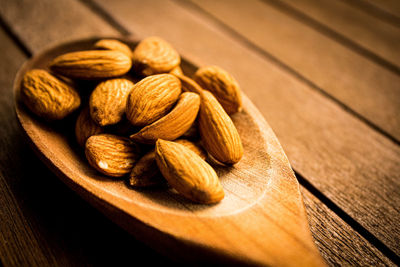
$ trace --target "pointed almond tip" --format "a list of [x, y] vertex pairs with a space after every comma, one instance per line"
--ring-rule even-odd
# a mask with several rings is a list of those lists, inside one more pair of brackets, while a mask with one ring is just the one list
[[154, 145], [156, 142], [157, 141], [153, 139], [149, 139], [143, 136], [141, 132], [137, 132], [139, 133], [132, 134], [129, 138], [133, 141], [143, 144], [145, 144]]
[[166, 141], [162, 139], [157, 139], [156, 144], [155, 142], [155, 146], [156, 158], [162, 154], [162, 151], [165, 151], [166, 147], [168, 141]]
[[106, 119], [102, 119], [94, 121], [98, 124], [96, 125], [98, 125], [102, 127], [104, 127], [108, 125], [109, 124]]
[[157, 139], [156, 142], [156, 146], [158, 147], [162, 146], [167, 142], [165, 140], [161, 139]]
[[138, 143], [138, 139], [140, 139], [139, 133], [136, 133], [129, 136], [129, 138], [133, 141], [137, 141]]

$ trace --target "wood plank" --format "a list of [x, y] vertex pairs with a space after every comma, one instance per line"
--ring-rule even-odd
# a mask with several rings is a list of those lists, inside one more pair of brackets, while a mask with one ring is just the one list
[[310, 192], [303, 188], [301, 189], [302, 193], [307, 212], [308, 212], [308, 219], [315, 242], [322, 255], [330, 266], [380, 266], [384, 265], [389, 266], [394, 266], [394, 263], [385, 258], [377, 248], [373, 247], [362, 237], [352, 229], [349, 225], [344, 222], [332, 211], [325, 206], [321, 201], [313, 199], [315, 198]]
[[308, 23], [318, 27], [318, 22], [329, 29], [324, 33], [331, 35], [329, 31], [334, 31], [362, 48], [361, 52], [365, 49], [390, 63], [400, 67], [400, 52], [398, 48], [400, 41], [400, 28], [394, 26], [386, 23], [373, 16], [372, 16], [353, 6], [347, 4], [341, 1], [335, 1], [323, 0], [319, 1], [313, 0], [300, 0], [296, 1], [284, 0], [279, 0], [290, 7], [316, 21], [317, 23]]
[[[326, 223], [328, 217], [329, 218], [333, 216], [327, 216], [328, 213], [324, 210], [326, 212], [320, 211], [319, 213], [315, 218], [315, 215], [312, 219], [316, 220], [322, 224], [318, 226], [320, 227], [315, 227], [316, 229], [316, 233], [322, 236], [328, 236], [331, 238], [327, 239], [330, 243], [326, 244], [326, 240], [322, 240], [322, 244], [327, 246], [326, 252], [327, 251], [333, 251], [336, 253], [332, 258], [332, 255], [328, 255], [331, 256], [326, 258], [332, 263], [339, 264], [341, 263], [339, 262], [346, 263], [351, 262], [355, 260], [362, 262], [363, 262], [363, 259], [358, 259], [359, 256], [362, 256], [362, 258], [366, 257], [369, 261], [375, 262], [375, 264], [382, 263], [379, 259], [379, 257], [372, 252], [374, 251], [366, 250], [365, 252], [365, 256], [364, 253], [352, 255], [352, 253], [348, 253], [348, 252], [353, 250], [346, 251], [348, 250], [344, 250], [348, 254], [341, 252], [344, 251], [340, 248], [342, 247], [341, 242], [342, 242], [349, 239], [353, 239], [352, 235], [348, 236], [347, 237], [348, 232], [346, 231], [349, 227], [342, 223], [334, 224], [329, 224], [328, 231], [325, 230], [323, 225]], [[159, 214], [164, 213], [168, 213], [166, 209], [168, 205], [162, 205], [157, 208], [158, 212], [158, 213], [153, 215], [153, 216], [152, 220], [149, 220], [150, 222], [155, 221], [160, 217], [164, 217], [162, 219], [162, 224], [171, 219], [171, 216], [163, 216]], [[335, 235], [334, 234], [338, 228], [338, 226], [342, 227], [345, 229], [344, 233], [340, 233], [342, 232], [340, 231], [337, 232], [342, 234], [340, 235], [339, 234], [339, 238], [333, 238], [331, 234]], [[308, 197], [312, 196], [311, 197], [311, 199], [307, 199], [306, 203], [311, 200], [313, 206], [320, 206], [321, 203], [317, 201], [319, 203], [313, 203], [316, 201], [312, 199], [313, 196], [309, 193], [308, 192]], [[251, 249], [252, 244], [248, 244], [248, 240], [252, 240], [250, 236], [249, 239], [242, 240], [249, 245], [244, 247], [247, 249]], [[135, 198], [136, 202], [140, 203], [142, 200], [143, 196], [137, 195]], [[349, 249], [354, 249], [355, 247], [353, 243], [352, 242], [348, 242], [345, 246], [349, 246]], [[120, 189], [114, 190], [117, 188], [112, 189], [110, 187], [111, 191], [114, 191], [113, 195], [115, 195], [121, 193]], [[223, 228], [226, 228], [230, 223], [227, 224], [228, 221], [225, 221], [222, 225]], [[175, 218], [177, 219], [172, 219], [175, 223], [179, 224], [180, 218]], [[191, 228], [196, 227], [196, 223], [192, 224], [191, 222], [189, 228]], [[158, 242], [156, 243], [162, 243], [163, 238], [157, 238]], [[223, 242], [225, 244], [229, 244], [228, 239], [225, 238]], [[261, 246], [256, 246], [253, 251], [257, 251], [260, 247]], [[257, 232], [260, 235], [263, 231], [263, 230], [258, 229]], [[195, 211], [191, 214], [196, 217], [196, 211]], [[266, 224], [261, 228], [267, 229], [267, 228]], [[271, 202], [267, 205], [271, 206], [273, 206], [272, 202]], [[237, 184], [235, 187], [237, 193], [238, 186], [237, 188]], [[217, 238], [215, 237], [210, 238], [214, 240]], [[272, 195], [270, 191], [267, 195]], [[329, 231], [333, 230], [334, 232], [333, 233], [329, 232]], [[240, 239], [239, 236], [237, 234], [236, 237]], [[235, 242], [239, 241], [236, 239], [234, 239]], [[363, 248], [363, 244], [359, 247]], [[208, 224], [204, 220], [203, 224], [204, 223]], [[233, 231], [230, 236], [232, 236], [233, 232], [236, 232], [234, 231]], [[288, 217], [286, 213], [285, 219], [287, 217]], [[274, 216], [272, 216], [276, 219], [278, 218]], [[223, 234], [224, 231], [219, 232]], [[270, 215], [272, 214], [268, 212], [269, 216]], [[245, 215], [246, 219], [247, 218], [249, 217]], [[186, 230], [191, 231], [190, 229], [186, 229]], [[266, 242], [265, 238], [263, 241]], [[194, 233], [192, 233], [192, 238]], [[339, 244], [341, 246], [336, 246]], [[106, 195], [103, 196], [106, 198]], [[63, 162], [66, 160], [62, 160]], [[324, 205], [325, 209], [328, 209], [325, 207]], [[284, 225], [288, 225], [290, 224], [286, 224]], [[277, 231], [273, 231], [271, 232], [275, 232]], [[361, 243], [363, 243], [361, 239]], [[174, 245], [171, 247], [175, 247]], [[254, 135], [255, 133], [251, 134]], [[245, 140], [246, 138], [242, 139]], [[47, 145], [51, 146], [50, 144]], [[284, 187], [287, 187], [287, 183], [286, 186]], [[123, 195], [127, 196], [126, 194]], [[293, 229], [290, 230], [293, 231]], [[326, 216], [327, 218], [324, 217]], [[202, 218], [197, 218], [200, 219]], [[214, 235], [213, 233], [212, 236]], [[364, 242], [365, 244], [365, 239]]]
[[[27, 58], [15, 45], [11, 39], [0, 28], [0, 91], [0, 146], [2, 150], [0, 158], [0, 266], [63, 266], [122, 265], [129, 262], [133, 263], [147, 261], [150, 265], [175, 264], [133, 238], [97, 211], [65, 186], [37, 157], [27, 145], [15, 115], [12, 91], [12, 83], [18, 68]], [[93, 15], [83, 6], [79, 4], [74, 8], [87, 11], [81, 14], [90, 22]], [[73, 27], [79, 32], [78, 24], [69, 24]], [[65, 20], [61, 19], [58, 25], [63, 24]], [[103, 26], [107, 27], [106, 23], [102, 22]], [[45, 41], [39, 45], [46, 45]], [[52, 11], [47, 8], [46, 12]]]
[[[388, 24], [390, 24], [397, 27], [400, 27], [400, 17], [398, 11], [397, 13], [392, 11], [390, 7], [389, 8], [383, 4], [381, 3], [385, 1], [363, 0], [340, 0], [343, 2], [347, 4], [355, 7], [359, 9], [365, 13], [371, 16], [373, 16], [382, 21]], [[387, 3], [394, 3], [398, 1], [396, 0], [392, 1], [391, 0]], [[395, 7], [394, 10], [396, 9]]]
[[[194, 205], [167, 190], [157, 192], [129, 189], [123, 182], [97, 175], [84, 158], [76, 155], [76, 146], [72, 146], [65, 134], [69, 131], [49, 131], [48, 126], [38, 122], [18, 102], [16, 112], [23, 127], [41, 157], [53, 171], [83, 197], [103, 212], [112, 220], [143, 241], [153, 245], [159, 250], [178, 257], [186, 256], [196, 262], [209, 262], [211, 254], [213, 264], [219, 258], [232, 263], [265, 266], [286, 265], [325, 266], [311, 237], [298, 183], [278, 141], [262, 116], [245, 96], [243, 102], [244, 112], [236, 115], [233, 119], [241, 136], [245, 153], [242, 160], [232, 168], [217, 168], [217, 172], [225, 190], [225, 197], [219, 204], [208, 207], [204, 205]], [[24, 72], [34, 67], [46, 66], [55, 55], [71, 49], [89, 49], [98, 38], [91, 39], [57, 46], [43, 55], [35, 57], [21, 69]], [[22, 77], [18, 74], [17, 83], [21, 83]], [[127, 39], [128, 44], [134, 46], [133, 42]], [[19, 91], [19, 86], [15, 86], [14, 92]]]
[[[1, 144], [3, 152], [0, 156], [0, 205], [1, 209], [0, 216], [0, 257], [4, 266], [29, 266], [47, 266], [56, 264], [55, 258], [51, 254], [46, 247], [41, 246], [41, 241], [33, 229], [29, 220], [23, 215], [21, 209], [17, 206], [17, 201], [10, 187], [6, 182], [7, 169], [13, 166], [9, 166], [11, 155], [4, 153], [10, 149], [10, 144], [16, 144], [15, 149], [19, 147], [18, 141], [21, 141], [21, 136], [17, 134], [18, 126], [15, 119], [12, 97], [12, 80], [16, 73], [19, 67], [26, 59], [24, 55], [13, 43], [2, 29], [0, 29], [0, 56], [2, 60], [0, 63], [0, 86], [1, 90], [0, 101], [0, 124], [3, 126], [0, 128]], [[21, 256], [22, 251], [26, 256]]]
[[199, 6], [246, 38], [278, 59], [315, 85], [328, 93], [397, 139], [400, 140], [400, 117], [394, 115], [400, 113], [400, 76], [375, 63], [302, 23], [271, 5], [265, 4], [273, 1], [262, 2], [257, 0], [243, 1], [193, 1]]
[[[16, 2], [14, 1], [0, 0], [0, 10], [1, 14], [5, 14], [4, 19], [7, 23], [11, 23], [15, 32], [23, 32], [23, 35], [18, 36], [21, 41], [27, 46], [30, 51], [37, 51], [61, 41], [67, 41], [79, 38], [89, 37], [93, 35], [118, 35], [117, 31], [99, 17], [93, 14], [83, 5], [72, 1], [61, 1], [56, 4], [50, 0], [35, 1], [23, 0]], [[51, 16], [46, 16], [43, 14], [51, 14]], [[23, 23], [28, 20], [31, 23]], [[71, 27], [64, 27], [69, 24]], [[42, 27], [40, 31], [38, 27]]]
[[[383, 10], [383, 11], [393, 15], [399, 22], [400, 20], [400, 2], [397, 0], [378, 0], [380, 1], [372, 0], [359, 0], [359, 1], [368, 3], [370, 5], [376, 8]], [[350, 0], [346, 0], [348, 1]]]
[[[158, 1], [151, 5], [137, 1], [118, 0], [109, 6], [105, 0], [96, 1], [105, 9], [122, 25], [140, 35], [159, 35], [170, 41], [189, 61], [219, 65], [231, 72], [238, 80], [245, 92], [260, 110], [276, 133], [295, 169], [334, 202], [389, 247], [400, 253], [400, 249], [397, 245], [400, 235], [397, 225], [400, 215], [398, 208], [400, 201], [400, 175], [396, 170], [400, 163], [400, 148], [343, 110], [336, 104], [310, 88], [305, 84], [250, 49], [242, 45], [200, 14], [169, 1]], [[132, 7], [141, 11], [132, 16]]]
[[[332, 220], [336, 221], [336, 225], [339, 225], [339, 227], [330, 226], [329, 229], [335, 229], [331, 231], [333, 236], [335, 232], [338, 236], [349, 236], [346, 240], [347, 246], [343, 246], [342, 242], [340, 240], [338, 241], [330, 236], [326, 239], [326, 235], [321, 235], [320, 237], [314, 236], [318, 240], [318, 244], [322, 244], [330, 249], [323, 248], [323, 254], [328, 261], [334, 261], [340, 263], [342, 258], [341, 253], [345, 254], [350, 255], [354, 254], [353, 249], [359, 245], [357, 244], [365, 244], [370, 251], [374, 251], [374, 248], [366, 242], [364, 241], [349, 227], [343, 232], [343, 222], [341, 222], [340, 218], [334, 217]], [[63, 204], [63, 209], [68, 209], [64, 217], [62, 212], [57, 214], [61, 221], [65, 220], [70, 217], [74, 217], [74, 210], [78, 208], [77, 213], [83, 222], [88, 221], [87, 225], [91, 225], [95, 226], [97, 221], [100, 223], [100, 227], [93, 231], [91, 231], [91, 235], [95, 237], [95, 232], [99, 229], [103, 228], [102, 232], [106, 232], [110, 231], [109, 228], [102, 225], [100, 217], [91, 220], [92, 213], [90, 209], [83, 209], [83, 211], [79, 211], [81, 206], [85, 206], [85, 204], [77, 200], [73, 201], [70, 201], [70, 197], [66, 193], [62, 193], [63, 191], [63, 185], [56, 186], [55, 187], [53, 183], [58, 184], [52, 180], [56, 178], [50, 175], [49, 174], [50, 178], [46, 179], [46, 183], [49, 183], [49, 187], [54, 189], [50, 198], [48, 194], [46, 195], [46, 191], [38, 191], [38, 195], [45, 194], [44, 199], [51, 199], [56, 205], [64, 202], [61, 200], [65, 198], [66, 202], [73, 202], [69, 204]], [[327, 227], [327, 225], [331, 219], [325, 221], [326, 218], [322, 217], [314, 212], [321, 212], [316, 209], [309, 210], [310, 217], [315, 219], [318, 223], [311, 224], [317, 228], [311, 230], [318, 235], [321, 228]], [[376, 256], [372, 254], [369, 256], [362, 251], [359, 254], [361, 258], [371, 259], [373, 263], [375, 259], [378, 264], [381, 261], [387, 262], [388, 260], [384, 257], [376, 253]], [[313, 205], [318, 207], [317, 200], [312, 195], [308, 194], [308, 197], [305, 197], [306, 206], [308, 207]], [[119, 242], [122, 246], [127, 242], [122, 242], [118, 240], [118, 234], [115, 235], [117, 236], [115, 239], [110, 245], [115, 246], [120, 250]], [[40, 13], [40, 10], [36, 10], [35, 5], [31, 5], [26, 7], [39, 16], [44, 14]], [[41, 35], [44, 39], [41, 40], [47, 39], [51, 42], [57, 42], [57, 38], [50, 40], [51, 38], [46, 37], [47, 31], [42, 31]], [[37, 46], [29, 46], [32, 47], [37, 47], [38, 50], [43, 45], [45, 45], [45, 42], [41, 43], [40, 40], [32, 40], [32, 42], [36, 42]], [[31, 26], [30, 30], [36, 32], [43, 28], [44, 25], [36, 24], [36, 29]], [[25, 19], [21, 23], [32, 24], [35, 20], [35, 18], [30, 18], [29, 20]], [[62, 235], [58, 239], [68, 238], [69, 232], [65, 230], [64, 236]], [[121, 257], [121, 255], [116, 255], [112, 252], [109, 252], [109, 258], [116, 257]], [[129, 252], [129, 257], [136, 259], [140, 256]], [[50, 22], [56, 23], [53, 18], [48, 17], [48, 22], [44, 21], [45, 25]], [[19, 36], [23, 37], [24, 31], [20, 30], [17, 32]], [[129, 251], [136, 251], [131, 248], [135, 246], [130, 247], [126, 248], [124, 252]], [[82, 233], [76, 228], [72, 229], [78, 232], [74, 235], [82, 235]], [[69, 26], [65, 24], [62, 24], [59, 29], [62, 29]], [[45, 173], [45, 171], [33, 170], [37, 173]], [[87, 245], [91, 243], [87, 240], [82, 243]], [[35, 158], [32, 156], [28, 156], [27, 159], [32, 160]], [[333, 214], [325, 210], [322, 214]], [[61, 34], [58, 38], [62, 41], [64, 37]], [[186, 18], [188, 14], [184, 12], [181, 14]], [[70, 237], [68, 243], [75, 243]], [[43, 219], [45, 225], [52, 224], [48, 222], [46, 224], [46, 219]], [[19, 25], [19, 29], [23, 29], [25, 27], [23, 25]], [[61, 235], [54, 230], [53, 235]], [[72, 24], [68, 24], [72, 27], [76, 27], [78, 25]], [[48, 215], [47, 218], [50, 222], [52, 217]], [[34, 165], [41, 165], [36, 160]], [[79, 8], [79, 10], [85, 10], [84, 6]], [[42, 199], [41, 203], [46, 204], [47, 202]], [[100, 250], [100, 254], [104, 254], [104, 250]], [[90, 18], [90, 14], [85, 14], [86, 17]], [[84, 22], [86, 23], [90, 23], [90, 19]], [[221, 46], [216, 52], [216, 53], [220, 52]], [[104, 243], [100, 242], [100, 246], [104, 246]], [[90, 228], [86, 228], [85, 231], [90, 231]], [[99, 261], [104, 260], [104, 258], [100, 257]], [[201, 50], [201, 45], [196, 47]], [[50, 7], [46, 7], [46, 11], [50, 9]], [[61, 21], [65, 20], [65, 18], [61, 17]], [[320, 206], [324, 209], [328, 209], [324, 206]], [[95, 242], [99, 242], [99, 240], [95, 238]], [[73, 225], [79, 224], [76, 221]], [[60, 0], [56, 3], [64, 2]], [[7, 10], [7, 6], [3, 10]], [[171, 33], [167, 31], [166, 34]], [[236, 49], [237, 45], [233, 47]], [[61, 228], [67, 228], [66, 227], [59, 227]], [[15, 20], [13, 24], [16, 24]], [[245, 53], [246, 56], [249, 53]], [[254, 59], [254, 56], [250, 57]], [[47, 210], [51, 210], [48, 207]], [[36, 213], [37, 211], [32, 212]], [[85, 251], [85, 248], [82, 249]], [[86, 254], [87, 252], [82, 253]], [[176, 15], [175, 13], [172, 15]], [[223, 44], [227, 42], [225, 41]], [[27, 44], [29, 45], [29, 41]], [[84, 214], [88, 214], [87, 216]]]

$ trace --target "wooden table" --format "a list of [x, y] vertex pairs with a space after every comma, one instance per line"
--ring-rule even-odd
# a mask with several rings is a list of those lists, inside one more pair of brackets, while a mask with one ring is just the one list
[[17, 70], [31, 55], [59, 42], [97, 35], [113, 36], [133, 34], [139, 38], [151, 35], [158, 35], [169, 41], [182, 54], [190, 60], [200, 65], [216, 64], [226, 69], [236, 77], [244, 91], [259, 109], [274, 130], [288, 156], [299, 181], [315, 243], [329, 265], [392, 265], [399, 263], [400, 243], [400, 2], [395, 0], [264, 0], [231, 1], [197, 0], [186, 1], [78, 0], [0, 0], [0, 81], [1, 85], [0, 126], [1, 153], [0, 169], [0, 265], [9, 266], [42, 266], [119, 265], [127, 262], [132, 264], [145, 261], [150, 264], [168, 264], [171, 260], [147, 247], [116, 226], [67, 187], [39, 161], [25, 142], [14, 113], [12, 94], [12, 83]]

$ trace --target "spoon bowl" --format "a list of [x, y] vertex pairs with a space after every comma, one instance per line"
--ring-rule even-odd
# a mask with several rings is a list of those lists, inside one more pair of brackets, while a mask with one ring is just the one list
[[[243, 94], [243, 111], [231, 117], [241, 137], [244, 149], [244, 156], [240, 162], [230, 167], [214, 166], [225, 191], [225, 197], [220, 203], [213, 205], [201, 205], [190, 202], [172, 190], [166, 188], [133, 190], [122, 180], [117, 180], [104, 176], [88, 165], [81, 147], [76, 143], [73, 132], [76, 114], [70, 116], [62, 122], [46, 122], [29, 112], [20, 99], [20, 86], [22, 78], [26, 71], [35, 68], [48, 69], [49, 62], [57, 56], [67, 52], [92, 49], [95, 42], [103, 38], [91, 38], [61, 44], [46, 50], [27, 61], [18, 72], [14, 84], [15, 107], [17, 116], [31, 146], [44, 163], [65, 183], [82, 197], [116, 223], [145, 243], [162, 253], [177, 260], [252, 265], [296, 265], [319, 266], [325, 265], [314, 244], [309, 230], [305, 211], [298, 183], [285, 154], [275, 135], [260, 113], [247, 97]], [[188, 61], [182, 58], [182, 68], [185, 73], [194, 73], [195, 67]], [[117, 38], [133, 48], [138, 44], [136, 40], [125, 38]]]

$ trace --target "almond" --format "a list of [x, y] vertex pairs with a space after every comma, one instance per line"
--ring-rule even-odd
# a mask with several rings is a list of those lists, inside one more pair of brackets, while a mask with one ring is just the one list
[[197, 116], [199, 110], [200, 104], [200, 98], [198, 94], [193, 93], [189, 92], [184, 92], [186, 93], [181, 94], [177, 103], [170, 113], [160, 119], [149, 125], [145, 127], [135, 134], [129, 137], [135, 141], [143, 143], [154, 144], [157, 139], [172, 140], [176, 139], [182, 135], [190, 128]]
[[199, 85], [192, 79], [184, 75], [179, 75], [181, 74], [174, 73], [175, 76], [178, 77], [181, 82], [182, 86], [182, 90], [186, 92], [192, 92], [200, 94], [201, 91], [203, 90], [200, 85]]
[[132, 58], [132, 52], [129, 46], [117, 40], [113, 39], [103, 39], [98, 41], [97, 41], [94, 46], [97, 49], [112, 50], [119, 51], [123, 53], [129, 57]]
[[90, 115], [89, 107], [87, 107], [82, 110], [77, 119], [75, 126], [75, 133], [76, 139], [79, 145], [83, 147], [85, 146], [86, 141], [90, 136], [102, 133], [103, 132], [103, 128], [97, 125], [92, 119]]
[[[155, 153], [154, 149], [153, 149], [142, 157], [134, 166], [130, 175], [129, 184], [133, 187], [144, 187], [164, 185], [166, 184], [166, 180], [162, 176], [157, 166], [155, 158]], [[198, 155], [204, 160], [206, 159], [206, 153], [202, 147], [194, 143], [184, 139], [180, 139], [173, 142], [181, 144], [190, 149]]]
[[194, 80], [204, 89], [212, 92], [228, 114], [232, 114], [237, 112], [242, 109], [242, 102], [240, 88], [236, 80], [227, 72], [221, 68], [217, 66], [206, 66], [198, 69], [194, 76]]
[[207, 156], [207, 155], [206, 151], [202, 148], [200, 144], [190, 141], [186, 139], [177, 139], [179, 140], [175, 140], [174, 142], [182, 145], [196, 153], [199, 156], [204, 160], [206, 160]]
[[183, 75], [177, 75], [181, 82], [183, 90], [200, 94], [201, 98], [201, 105], [198, 117], [198, 127], [203, 144], [206, 149], [214, 158], [223, 163], [230, 164], [238, 163], [243, 155], [243, 149], [240, 137], [231, 119], [214, 95], [208, 91], [204, 90], [192, 79]]
[[168, 72], [180, 64], [181, 60], [179, 55], [175, 49], [166, 41], [158, 37], [149, 37], [142, 40], [133, 51], [133, 64], [135, 67], [135, 71], [138, 70], [142, 74], [147, 76], [160, 73], [164, 73]]
[[222, 107], [221, 105], [211, 92], [204, 90], [202, 90], [200, 94], [201, 98], [201, 105], [199, 115], [199, 131], [203, 145], [208, 152], [217, 160], [223, 163], [230, 164], [237, 163], [242, 157], [243, 153], [243, 149], [240, 137], [234, 124], [229, 116]]
[[78, 108], [81, 102], [80, 97], [76, 91], [71, 87], [44, 70], [33, 69], [25, 73], [22, 81], [20, 94], [22, 100], [29, 109], [35, 114], [48, 120], [58, 120], [64, 118]]
[[90, 50], [88, 51], [81, 51], [64, 54], [57, 57], [51, 62], [50, 67], [52, 71], [70, 78], [83, 79], [99, 79], [117, 77], [125, 74], [130, 70], [132, 63], [130, 57], [119, 51], [107, 50]]
[[198, 128], [198, 124], [197, 120], [195, 120], [191, 127], [180, 137], [183, 138], [191, 140], [196, 140], [200, 139]]
[[139, 155], [138, 147], [136, 146], [127, 138], [109, 134], [101, 134], [97, 135], [93, 135], [86, 140], [85, 151], [86, 157], [90, 165], [103, 174], [114, 177], [120, 177], [130, 173]]
[[169, 184], [181, 194], [191, 200], [198, 203], [209, 204], [216, 203], [222, 200], [224, 196], [224, 192], [217, 175], [213, 168], [204, 160], [194, 152], [187, 148], [183, 145], [173, 142], [159, 139], [156, 143], [155, 156], [157, 165]]
[[132, 133], [137, 132], [141, 129], [139, 128], [134, 126], [124, 117], [119, 123], [107, 126], [105, 129], [107, 133], [113, 134], [121, 136], [125, 136], [127, 137], [131, 135]]
[[118, 78], [104, 81], [97, 85], [97, 86], [92, 93], [89, 100], [90, 112], [92, 118], [98, 125], [103, 126], [115, 124], [122, 120], [123, 116], [125, 112], [127, 100], [129, 94], [135, 85], [130, 81], [126, 79]]
[[133, 89], [128, 98], [126, 113], [128, 119], [134, 126], [144, 126], [154, 122], [167, 114], [176, 102], [181, 92], [181, 84], [178, 78], [170, 74], [159, 74], [157, 75], [153, 75], [145, 78], [136, 84]]
[[176, 75], [184, 75], [181, 67], [179, 65], [177, 66], [168, 72], [171, 74]]
[[135, 187], [144, 187], [157, 186], [166, 185], [166, 181], [161, 174], [157, 166], [155, 159], [155, 153], [154, 149], [149, 152], [145, 154], [142, 158], [140, 158], [133, 168], [129, 178], [129, 182], [130, 186]]

